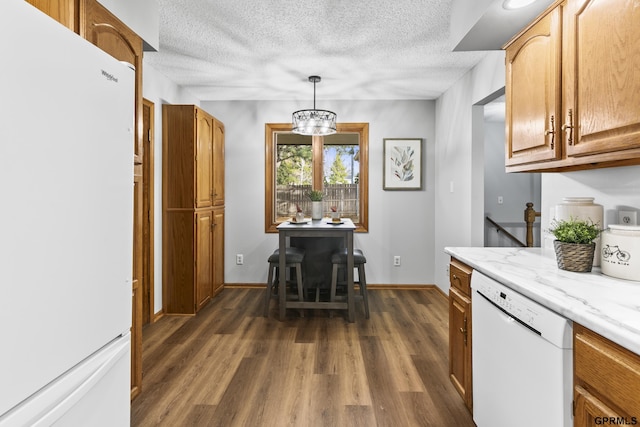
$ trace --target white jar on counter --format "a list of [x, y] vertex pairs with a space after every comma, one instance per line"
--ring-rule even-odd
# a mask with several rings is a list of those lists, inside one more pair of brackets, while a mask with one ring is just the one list
[[601, 270], [603, 274], [614, 277], [629, 280], [640, 281], [640, 226], [620, 225], [609, 225], [609, 228], [602, 233], [601, 266]]
[[[558, 221], [563, 220], [570, 220], [571, 218], [586, 221], [590, 221], [598, 225], [602, 230], [604, 227], [603, 218], [604, 214], [604, 210], [602, 205], [594, 203], [594, 197], [564, 197], [562, 203], [555, 206], [555, 212], [554, 219]], [[596, 245], [593, 266], [601, 266], [601, 240], [599, 236], [595, 241]]]

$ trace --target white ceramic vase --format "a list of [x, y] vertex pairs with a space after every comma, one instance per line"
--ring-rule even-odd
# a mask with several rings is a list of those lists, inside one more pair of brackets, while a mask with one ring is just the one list
[[322, 210], [322, 201], [312, 201], [312, 220], [318, 220], [322, 219], [323, 215]]

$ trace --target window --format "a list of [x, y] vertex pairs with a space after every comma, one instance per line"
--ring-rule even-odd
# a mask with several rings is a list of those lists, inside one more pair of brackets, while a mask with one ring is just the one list
[[307, 136], [291, 133], [291, 123], [286, 124], [267, 124], [265, 131], [265, 232], [275, 232], [278, 224], [289, 219], [296, 212], [296, 205], [300, 206], [308, 217], [311, 212], [311, 201], [308, 196], [308, 192], [313, 189], [322, 190], [325, 196], [323, 200], [323, 211], [328, 212], [332, 206], [337, 207], [342, 216], [351, 218], [357, 226], [356, 232], [366, 232], [368, 228], [368, 123], [338, 123], [336, 134], [325, 136]]

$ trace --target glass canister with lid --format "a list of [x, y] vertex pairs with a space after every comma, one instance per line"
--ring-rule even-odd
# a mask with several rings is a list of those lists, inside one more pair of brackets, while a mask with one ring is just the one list
[[634, 225], [612, 225], [602, 233], [601, 264], [601, 270], [603, 274], [614, 277], [629, 280], [640, 281], [640, 226]]

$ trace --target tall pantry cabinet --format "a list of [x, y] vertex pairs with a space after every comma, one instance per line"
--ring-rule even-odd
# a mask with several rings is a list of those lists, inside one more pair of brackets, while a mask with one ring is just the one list
[[205, 111], [195, 105], [163, 105], [163, 280], [165, 313], [194, 315], [223, 289], [224, 275], [224, 125]]

